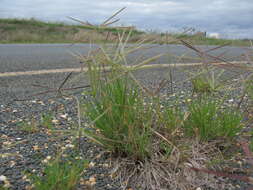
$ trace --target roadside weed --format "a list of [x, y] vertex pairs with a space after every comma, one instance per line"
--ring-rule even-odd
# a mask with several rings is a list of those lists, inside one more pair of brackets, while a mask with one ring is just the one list
[[10, 190], [10, 189], [1, 185], [0, 186], [0, 190]]
[[126, 78], [121, 78], [107, 84], [103, 83], [100, 84], [99, 94], [96, 95], [96, 97], [92, 97], [92, 100], [84, 104], [86, 111], [87, 115], [91, 121], [93, 121], [95, 128], [100, 132], [97, 134], [93, 134], [93, 137], [106, 147], [117, 152], [121, 154], [125, 154], [133, 156], [139, 159], [143, 159], [148, 153], [148, 149], [150, 138], [150, 111], [145, 109], [143, 105], [143, 101], [140, 96], [135, 84], [131, 83], [129, 78], [125, 77]]
[[18, 125], [22, 131], [30, 133], [34, 133], [39, 131], [38, 124], [35, 118], [33, 116], [30, 121], [23, 121], [18, 124]]
[[163, 113], [163, 117], [161, 121], [163, 126], [169, 131], [171, 132], [177, 128], [181, 128], [183, 124], [184, 116], [184, 112], [181, 110], [180, 110], [179, 106], [175, 105], [176, 106], [166, 108]]
[[44, 128], [45, 127], [49, 129], [53, 129], [53, 121], [52, 123], [53, 117], [53, 115], [50, 111], [49, 113], [43, 113], [41, 117], [41, 124]]
[[196, 100], [188, 105], [189, 111], [189, 117], [184, 124], [184, 128], [187, 135], [192, 136], [196, 136], [205, 141], [211, 140], [219, 138], [232, 138], [240, 131], [242, 127], [241, 123], [242, 117], [239, 113], [227, 109], [225, 110], [221, 109], [220, 104], [216, 101], [209, 99], [205, 98], [201, 100]]
[[81, 175], [83, 171], [87, 165], [84, 161], [66, 162], [61, 161], [57, 159], [47, 165], [44, 170], [43, 175], [42, 177], [35, 175], [31, 175], [30, 177], [34, 186], [34, 189], [39, 190], [74, 190], [76, 187], [80, 179]]
[[253, 76], [252, 76], [247, 79], [249, 80], [246, 80], [245, 87], [246, 92], [252, 101], [253, 99]]
[[207, 70], [202, 69], [203, 71], [199, 72], [201, 73], [191, 79], [192, 84], [193, 88], [193, 92], [198, 93], [212, 93], [218, 91], [222, 86], [221, 81], [219, 81], [221, 77], [224, 72], [224, 70], [219, 71], [218, 73], [213, 70], [210, 69], [212, 68], [207, 68]]

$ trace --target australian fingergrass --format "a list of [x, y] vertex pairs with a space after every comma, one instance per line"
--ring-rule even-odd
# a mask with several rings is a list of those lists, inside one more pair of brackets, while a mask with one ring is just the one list
[[[143, 95], [138, 86], [129, 75], [126, 71], [122, 69], [122, 65], [117, 64], [113, 60], [109, 60], [105, 57], [104, 62], [97, 62], [88, 63], [88, 70], [91, 87], [91, 93], [86, 95], [91, 98], [83, 104], [88, 117], [97, 131], [91, 132], [86, 132], [98, 141], [104, 146], [113, 151], [121, 154], [135, 157], [137, 159], [143, 159], [149, 155], [150, 145], [150, 137], [151, 133], [150, 130], [152, 122], [152, 113], [151, 109], [144, 106]], [[110, 70], [107, 71], [102, 68], [110, 66]]]
[[45, 168], [43, 172], [44, 173], [43, 177], [38, 176], [34, 174], [30, 176], [30, 180], [31, 179], [33, 183], [34, 189], [39, 190], [72, 190], [76, 189], [83, 171], [87, 166], [84, 161], [80, 161], [70, 162], [65, 162], [61, 161], [58, 159], [55, 160], [50, 162]]
[[189, 116], [187, 120], [184, 125], [185, 130], [187, 135], [199, 137], [201, 141], [202, 140], [208, 141], [209, 140], [214, 140], [220, 138], [231, 138], [235, 137], [237, 133], [241, 131], [242, 127], [241, 122], [243, 117], [238, 113], [232, 110], [225, 109], [225, 110], [221, 108], [221, 103], [210, 99], [205, 98], [201, 100], [196, 100], [189, 105]]

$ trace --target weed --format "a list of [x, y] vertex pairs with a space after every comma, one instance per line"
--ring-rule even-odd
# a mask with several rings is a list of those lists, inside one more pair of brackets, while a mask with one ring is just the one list
[[148, 155], [149, 151], [148, 147], [150, 142], [150, 129], [151, 125], [150, 120], [150, 111], [145, 109], [143, 105], [143, 101], [136, 86], [129, 78], [125, 77], [106, 84], [105, 82], [101, 81], [100, 86], [97, 90], [97, 95], [93, 97], [92, 101], [85, 104], [84, 105], [88, 114], [89, 119], [94, 122], [94, 127], [99, 130], [99, 134], [94, 134], [94, 137], [102, 144], [108, 148], [116, 152], [133, 156], [138, 159], [142, 159]]
[[[128, 156], [138, 160], [143, 160], [150, 156], [151, 130], [150, 131], [153, 121], [153, 113], [151, 104], [144, 104], [144, 90], [131, 73], [132, 70], [128, 69], [125, 65], [126, 51], [130, 52], [133, 50], [125, 50], [126, 43], [120, 36], [120, 42], [116, 48], [117, 49], [110, 49], [108, 52], [103, 48], [94, 55], [91, 55], [91, 61], [86, 61], [88, 69], [88, 74], [91, 87], [91, 91], [86, 93], [89, 98], [89, 100], [84, 103], [83, 106], [91, 123], [96, 130], [94, 131], [85, 131], [88, 135], [107, 148], [120, 155]], [[146, 60], [131, 69], [135, 69], [154, 60], [157, 56]], [[127, 35], [126, 39], [128, 39], [131, 33], [122, 33]], [[132, 48], [136, 50], [136, 46]]]
[[202, 93], [207, 93], [212, 91], [212, 89], [210, 85], [206, 79], [202, 76], [198, 76], [191, 80], [193, 87], [193, 92]]
[[38, 128], [38, 124], [35, 118], [33, 116], [30, 121], [23, 121], [18, 124], [21, 130], [25, 132], [32, 133], [34, 133], [38, 131], [39, 130]]
[[219, 80], [222, 75], [224, 71], [222, 70], [217, 74], [212, 70], [206, 70], [208, 71], [203, 71], [199, 72], [202, 74], [196, 76], [191, 80], [193, 88], [193, 92], [198, 93], [212, 93], [217, 91], [222, 87], [221, 82]]
[[10, 190], [10, 189], [1, 185], [0, 186], [0, 190]]
[[161, 152], [163, 153], [165, 157], [169, 157], [173, 149], [173, 147], [172, 146], [167, 144], [168, 143], [163, 143], [163, 141], [160, 145]]
[[184, 128], [187, 135], [192, 136], [198, 136], [202, 140], [210, 140], [218, 138], [231, 138], [235, 136], [242, 128], [241, 119], [242, 121], [242, 116], [238, 113], [228, 109], [224, 110], [220, 109], [220, 104], [216, 101], [205, 98], [201, 100], [196, 100], [189, 105], [189, 116], [184, 125]]
[[184, 115], [183, 111], [178, 107], [180, 106], [175, 105], [175, 106], [171, 108], [169, 107], [164, 110], [164, 112], [163, 117], [161, 121], [163, 126], [169, 131], [171, 132], [177, 128], [181, 128], [183, 123]]
[[245, 87], [246, 92], [252, 101], [253, 99], [253, 76], [252, 76], [247, 79], [249, 80], [246, 80]]
[[53, 129], [53, 123], [52, 122], [53, 118], [53, 114], [50, 112], [51, 113], [46, 113], [42, 114], [41, 119], [41, 124], [44, 128], [45, 127], [49, 129]]
[[83, 171], [87, 165], [84, 161], [66, 162], [61, 161], [57, 159], [48, 164], [44, 170], [43, 175], [42, 177], [35, 175], [31, 175], [30, 177], [34, 185], [34, 189], [39, 190], [74, 190], [76, 187], [80, 179], [81, 175]]

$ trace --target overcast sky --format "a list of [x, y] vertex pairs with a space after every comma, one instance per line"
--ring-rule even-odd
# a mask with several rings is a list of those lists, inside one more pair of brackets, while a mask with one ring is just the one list
[[151, 29], [159, 31], [169, 31], [182, 30], [183, 27], [193, 27], [199, 30], [206, 31], [209, 33], [220, 33], [223, 37], [236, 38], [253, 38], [253, 0], [123, 0], [69, 0], [0, 0], [0, 18], [35, 18], [50, 21], [70, 21], [65, 17], [70, 16], [84, 20], [88, 20], [92, 23], [98, 24], [117, 10], [126, 6], [127, 8], [124, 12], [120, 14], [121, 23], [134, 25], [142, 29]]

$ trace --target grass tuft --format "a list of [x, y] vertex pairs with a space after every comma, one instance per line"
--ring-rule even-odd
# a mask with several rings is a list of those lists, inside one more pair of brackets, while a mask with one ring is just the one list
[[92, 86], [91, 100], [82, 105], [84, 106], [88, 117], [97, 131], [95, 132], [89, 132], [89, 134], [107, 148], [121, 155], [126, 155], [131, 156], [137, 159], [143, 159], [149, 155], [151, 118], [151, 110], [145, 107], [144, 104], [142, 94], [137, 86], [134, 82], [127, 74], [122, 74], [124, 75], [117, 79], [117, 66], [117, 65], [102, 78], [100, 71], [96, 71], [95, 68], [89, 67], [90, 78]]
[[57, 159], [47, 165], [44, 170], [43, 175], [44, 176], [31, 175], [30, 177], [32, 181], [35, 190], [74, 190], [78, 184], [82, 173], [85, 168], [88, 164], [83, 161], [67, 162], [60, 161]]
[[225, 110], [221, 108], [221, 104], [216, 101], [209, 99], [205, 98], [203, 99], [194, 101], [188, 106], [189, 110], [189, 116], [184, 125], [185, 130], [187, 135], [192, 136], [196, 136], [205, 141], [212, 140], [219, 138], [227, 139], [235, 137], [237, 133], [241, 131], [242, 127], [241, 120], [242, 122], [242, 115], [230, 109], [225, 109]]

